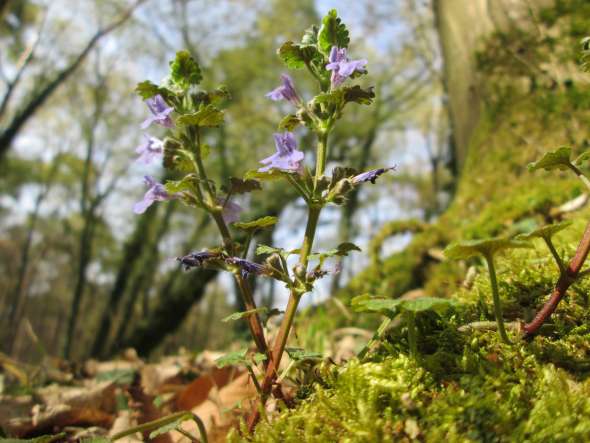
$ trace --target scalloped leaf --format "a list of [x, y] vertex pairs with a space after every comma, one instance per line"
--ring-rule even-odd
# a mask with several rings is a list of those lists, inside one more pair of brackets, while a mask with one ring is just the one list
[[305, 67], [305, 57], [303, 52], [300, 46], [291, 41], [286, 41], [277, 51], [278, 55], [286, 66], [290, 69], [300, 69]]
[[251, 180], [270, 181], [279, 179], [283, 178], [283, 172], [275, 169], [271, 169], [270, 171], [266, 172], [261, 172], [257, 170], [253, 170], [247, 171], [244, 175], [244, 179]]
[[192, 85], [198, 85], [202, 79], [202, 74], [199, 65], [187, 50], [182, 50], [177, 52], [174, 60], [170, 62], [170, 79], [175, 85], [183, 89], [187, 89]]
[[350, 40], [349, 37], [349, 33], [346, 27], [338, 16], [336, 10], [332, 8], [322, 20], [321, 26], [318, 32], [318, 47], [324, 54], [328, 54], [333, 46], [336, 46], [340, 48], [347, 48]]
[[186, 191], [193, 192], [195, 188], [193, 180], [194, 180], [194, 176], [188, 175], [181, 179], [182, 180], [172, 181], [170, 180], [166, 182], [164, 186], [166, 190], [169, 194], [173, 194]]
[[541, 169], [548, 171], [554, 169], [564, 170], [570, 168], [572, 164], [570, 159], [571, 155], [571, 148], [563, 146], [553, 151], [545, 153], [542, 158], [528, 165], [528, 170], [531, 172]]
[[550, 238], [557, 233], [571, 226], [573, 222], [570, 219], [565, 221], [540, 227], [530, 232], [524, 233], [517, 236], [516, 239], [525, 241], [530, 240], [534, 238]]
[[244, 349], [245, 350], [231, 352], [215, 360], [216, 365], [218, 368], [222, 368], [226, 366], [250, 365], [250, 363], [246, 357], [248, 350]]
[[460, 242], [450, 244], [444, 251], [444, 255], [449, 259], [459, 260], [468, 259], [474, 256], [481, 255], [485, 256], [488, 255], [492, 256], [497, 252], [507, 249], [522, 248], [531, 248], [531, 245], [522, 241], [500, 237], [493, 238]]
[[260, 308], [253, 309], [241, 312], [235, 312], [225, 317], [221, 320], [223, 322], [236, 321], [248, 316], [253, 315], [259, 313], [264, 313], [268, 311], [268, 308], [264, 307], [260, 307]]
[[203, 127], [219, 127], [224, 121], [224, 112], [220, 110], [213, 105], [209, 104], [200, 108], [197, 112], [180, 116], [177, 120], [178, 124], [183, 125], [191, 125]]
[[153, 97], [159, 93], [159, 86], [148, 80], [146, 80], [137, 84], [135, 91], [142, 99], [146, 100]]
[[362, 89], [359, 85], [355, 85], [351, 87], [346, 87], [342, 88], [343, 97], [344, 103], [355, 103], [364, 105], [368, 105], [372, 104], [375, 97], [374, 87], [370, 87], [367, 89]]
[[351, 307], [357, 312], [370, 312], [379, 313], [391, 318], [404, 311], [416, 312], [422, 312], [432, 310], [439, 313], [452, 306], [458, 305], [456, 301], [435, 297], [424, 296], [412, 300], [394, 299], [389, 299], [371, 296], [366, 294], [355, 297], [351, 300]]
[[298, 116], [293, 114], [289, 114], [281, 119], [280, 124], [279, 122], [278, 129], [281, 130], [285, 130], [291, 132], [298, 126], [302, 123]]
[[323, 355], [320, 353], [307, 351], [302, 348], [288, 347], [285, 350], [291, 359], [295, 361], [310, 360], [319, 360], [323, 358]]
[[193, 164], [189, 156], [190, 154], [182, 148], [182, 144], [178, 141], [171, 138], [167, 138], [164, 140], [163, 155], [163, 164], [165, 168], [184, 173], [193, 172], [194, 168]]
[[244, 231], [256, 231], [262, 229], [268, 228], [275, 225], [278, 221], [278, 218], [274, 216], [264, 216], [253, 221], [247, 222], [237, 222], [232, 224], [233, 227]]
[[229, 186], [223, 186], [222, 189], [224, 192], [234, 194], [243, 194], [252, 192], [257, 190], [261, 190], [262, 187], [259, 181], [252, 179], [242, 179], [234, 177], [230, 177], [230, 182]]

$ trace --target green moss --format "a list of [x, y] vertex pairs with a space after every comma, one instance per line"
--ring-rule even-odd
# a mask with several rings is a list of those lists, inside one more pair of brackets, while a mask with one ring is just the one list
[[[531, 45], [527, 60], [542, 67], [548, 62], [575, 64], [577, 58], [576, 45], [582, 31], [589, 32], [588, 1], [576, 0], [569, 2], [557, 1], [556, 7], [542, 12], [539, 19], [550, 28], [549, 37], [495, 35], [479, 59], [486, 101], [470, 145], [452, 205], [434, 224], [416, 233], [408, 248], [362, 270], [338, 296], [345, 305], [352, 296], [365, 293], [396, 298], [413, 289], [423, 288], [430, 295], [455, 298], [462, 306], [443, 315], [427, 313], [417, 316], [419, 361], [408, 358], [407, 332], [402, 324], [392, 328], [365, 362], [352, 361], [322, 377], [322, 382], [307, 388], [298, 405], [259, 425], [253, 441], [371, 442], [375, 441], [480, 442], [567, 442], [590, 441], [590, 277], [573, 285], [540, 335], [528, 342], [515, 340], [511, 346], [500, 342], [495, 331], [458, 332], [458, 326], [471, 322], [493, 319], [489, 280], [483, 263], [477, 260], [467, 263], [437, 261], [432, 253], [452, 241], [515, 234], [527, 227], [552, 222], [552, 209], [582, 194], [583, 186], [567, 172], [527, 172], [526, 165], [548, 150], [568, 143], [578, 153], [588, 148], [587, 122], [590, 117], [590, 95], [585, 85], [569, 78], [564, 84], [551, 84], [543, 77], [518, 64], [505, 47], [519, 40]], [[542, 241], [535, 241], [533, 249], [511, 251], [498, 257], [497, 264], [501, 297], [507, 321], [529, 320], [545, 301], [558, 276], [558, 269]], [[314, 336], [346, 324], [375, 328], [380, 318], [369, 315], [346, 317], [331, 303], [314, 310], [314, 315], [305, 317], [306, 329], [315, 323]], [[575, 224], [554, 237], [557, 250], [566, 257], [572, 257], [590, 214], [590, 208], [569, 215]], [[463, 283], [468, 265], [475, 265], [478, 274], [466, 289]]]

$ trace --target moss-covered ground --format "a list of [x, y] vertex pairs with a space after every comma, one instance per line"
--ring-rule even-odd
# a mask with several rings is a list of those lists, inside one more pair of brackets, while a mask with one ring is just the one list
[[[583, 184], [568, 172], [528, 172], [526, 166], [545, 152], [563, 145], [571, 146], [577, 154], [588, 149], [588, 125], [590, 118], [590, 87], [580, 74], [566, 65], [575, 66], [579, 38], [590, 31], [590, 6], [585, 1], [577, 1], [559, 3], [538, 18], [548, 34], [527, 39], [531, 51], [526, 53], [528, 67], [511, 57], [511, 41], [521, 41], [507, 34], [493, 36], [480, 56], [482, 83], [487, 85], [481, 121], [472, 140], [451, 207], [435, 222], [417, 233], [408, 248], [360, 272], [338, 297], [347, 306], [353, 296], [365, 293], [395, 298], [420, 287], [427, 295], [451, 298], [460, 303], [442, 315], [430, 312], [417, 315], [419, 358], [408, 357], [407, 334], [403, 323], [389, 329], [381, 341], [362, 361], [355, 359], [340, 367], [324, 362], [318, 369], [320, 382], [305, 387], [295, 408], [283, 410], [271, 423], [261, 422], [252, 440], [259, 442], [336, 442], [418, 441], [479, 442], [590, 442], [590, 278], [575, 283], [541, 333], [528, 342], [512, 334], [512, 344], [502, 344], [495, 331], [471, 330], [459, 333], [460, 325], [494, 318], [486, 266], [481, 261], [459, 262], [440, 261], [436, 253], [452, 241], [513, 234], [564, 218], [574, 220], [573, 225], [555, 237], [556, 248], [567, 258], [572, 256], [590, 213], [588, 208], [556, 216], [554, 209], [584, 192]], [[504, 253], [496, 260], [506, 321], [529, 321], [551, 292], [559, 271], [542, 241], [536, 241], [533, 248]], [[328, 303], [301, 319], [306, 329], [318, 335], [342, 326], [360, 326], [375, 329], [382, 319], [370, 314], [353, 314], [351, 319], [341, 315], [336, 303]], [[552, 62], [565, 66], [557, 80], [530, 68]], [[465, 285], [467, 269], [473, 265], [476, 277]], [[567, 54], [556, 60], [554, 54]]]

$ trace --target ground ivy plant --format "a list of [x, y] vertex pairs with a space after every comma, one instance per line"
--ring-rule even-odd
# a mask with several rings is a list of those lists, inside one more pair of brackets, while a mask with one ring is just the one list
[[[225, 177], [226, 183], [218, 183], [211, 178], [207, 157], [216, 155], [215, 148], [206, 143], [208, 133], [224, 124], [223, 106], [230, 98], [228, 89], [222, 86], [208, 92], [199, 87], [203, 76], [199, 65], [188, 51], [179, 51], [170, 65], [169, 76], [159, 85], [146, 80], [137, 86], [137, 92], [145, 101], [151, 114], [142, 125], [143, 130], [158, 125], [168, 129], [164, 139], [145, 134], [145, 142], [137, 148], [139, 163], [161, 162], [175, 179], [160, 183], [150, 176], [144, 177], [147, 190], [142, 200], [135, 204], [134, 211], [140, 215], [155, 202], [177, 200], [188, 206], [208, 213], [213, 219], [221, 237], [221, 244], [215, 248], [188, 253], [178, 259], [185, 268], [214, 268], [232, 273], [247, 310], [226, 320], [246, 318], [257, 350], [254, 359], [241, 353], [232, 356], [232, 363], [242, 363], [250, 369], [257, 364], [263, 365], [261, 382], [255, 381], [263, 406], [273, 390], [280, 364], [298, 305], [302, 297], [313, 290], [315, 282], [327, 274], [324, 263], [330, 256], [344, 256], [359, 248], [351, 243], [343, 243], [331, 250], [322, 252], [312, 251], [321, 210], [328, 205], [342, 205], [349, 191], [367, 182], [375, 183], [378, 176], [394, 168], [387, 167], [361, 172], [345, 167], [336, 167], [328, 175], [326, 167], [330, 146], [330, 136], [349, 104], [370, 105], [376, 97], [372, 88], [365, 88], [354, 81], [367, 74], [367, 59], [352, 59], [348, 53], [349, 33], [334, 9], [322, 19], [320, 26], [313, 26], [305, 32], [300, 42], [286, 42], [278, 50], [278, 55], [288, 69], [304, 70], [315, 79], [317, 93], [309, 100], [303, 97], [288, 74], [281, 74], [280, 85], [265, 95], [270, 101], [288, 101], [293, 111], [278, 122], [278, 132], [273, 135], [276, 152], [261, 160], [258, 170], [247, 171], [243, 177]], [[247, 221], [240, 220], [241, 207], [231, 199], [238, 194], [263, 191], [262, 182], [280, 178], [292, 186], [307, 205], [307, 222], [301, 246], [293, 251], [265, 245], [257, 247], [256, 255], [264, 260], [252, 260], [249, 254], [250, 240], [257, 231], [277, 224], [277, 218], [269, 216]], [[279, 280], [290, 290], [290, 296], [277, 337], [272, 344], [268, 342], [260, 317], [263, 309], [256, 306], [248, 279], [250, 275]], [[316, 146], [311, 152], [299, 148], [295, 131], [298, 127], [315, 134]], [[255, 408], [249, 420], [249, 426], [252, 430], [259, 418], [259, 408]], [[291, 268], [287, 265], [287, 257], [298, 256], [297, 264]]]

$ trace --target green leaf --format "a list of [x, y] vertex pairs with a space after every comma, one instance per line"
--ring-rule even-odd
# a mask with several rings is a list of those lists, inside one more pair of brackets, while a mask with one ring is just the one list
[[403, 311], [420, 312], [431, 310], [439, 312], [449, 307], [458, 304], [455, 301], [436, 297], [420, 297], [412, 300], [394, 299], [379, 298], [366, 294], [355, 297], [351, 300], [351, 306], [355, 312], [371, 312], [383, 314], [390, 318], [394, 317], [399, 313]]
[[444, 253], [447, 258], [456, 260], [467, 259], [477, 255], [492, 256], [497, 252], [507, 249], [522, 248], [531, 248], [531, 245], [522, 241], [500, 237], [487, 239], [466, 241], [458, 243], [452, 243], [445, 249]]
[[317, 46], [319, 29], [317, 25], [312, 25], [311, 27], [306, 30], [305, 31], [301, 41], [301, 45], [304, 46]]
[[562, 222], [543, 226], [534, 230], [530, 232], [518, 235], [515, 239], [525, 241], [530, 240], [534, 238], [542, 238], [549, 239], [558, 232], [567, 228], [573, 223], [570, 219]]
[[290, 69], [300, 69], [305, 67], [305, 60], [303, 52], [300, 46], [295, 44], [291, 41], [287, 41], [277, 50], [278, 54], [280, 58], [286, 66]]
[[354, 251], [361, 251], [361, 248], [354, 244], [355, 243], [348, 242], [344, 242], [340, 244], [339, 244], [336, 249], [336, 255], [343, 256], [347, 256], [349, 252]]
[[137, 84], [135, 91], [142, 99], [146, 100], [155, 96], [159, 94], [159, 86], [148, 80], [146, 80]]
[[195, 183], [194, 185], [195, 175], [189, 174], [180, 180], [174, 181], [167, 181], [164, 186], [168, 193], [173, 194], [186, 191], [193, 192], [195, 189]]
[[571, 152], [571, 148], [567, 147], [561, 147], [553, 151], [547, 153], [540, 159], [528, 165], [528, 170], [531, 172], [541, 169], [548, 171], [554, 169], [564, 170], [570, 168], [572, 165], [570, 160]]
[[232, 226], [238, 229], [245, 231], [255, 231], [273, 226], [278, 222], [278, 218], [273, 216], [266, 216], [249, 222], [237, 222], [232, 224]]
[[158, 436], [175, 430], [180, 426], [182, 422], [188, 420], [188, 417], [181, 417], [181, 418], [158, 428], [150, 433], [149, 435], [149, 439], [151, 440]]
[[215, 362], [218, 368], [222, 368], [226, 366], [231, 366], [246, 365], [251, 363], [246, 359], [247, 349], [244, 350], [232, 352], [225, 355], [215, 360]]
[[302, 123], [298, 116], [293, 114], [291, 114], [282, 118], [278, 126], [279, 131], [280, 130], [285, 130], [291, 132], [299, 125]]
[[197, 112], [190, 114], [184, 114], [177, 119], [177, 122], [182, 125], [191, 125], [203, 127], [218, 127], [224, 122], [224, 113], [213, 105], [210, 104], [205, 106], [201, 106]]
[[202, 76], [200, 68], [198, 64], [188, 51], [184, 50], [177, 52], [176, 58], [170, 62], [170, 77], [173, 83], [183, 89], [187, 89], [192, 85], [198, 85], [202, 79]]
[[[90, 437], [81, 439], [79, 443], [111, 443], [111, 441], [109, 438], [100, 436], [96, 436], [94, 437]], [[4, 442], [1, 439], [0, 442]]]
[[341, 20], [337, 15], [337, 11], [333, 9], [328, 12], [328, 13], [323, 19], [318, 34], [318, 45], [320, 50], [327, 55], [333, 46], [336, 46], [340, 48], [347, 48], [349, 43], [349, 33], [345, 25], [341, 21]]
[[277, 52], [284, 64], [290, 69], [300, 69], [306, 66], [306, 64], [321, 64], [323, 58], [317, 49], [316, 45], [296, 44], [291, 41], [288, 41], [279, 48]]
[[411, 300], [403, 300], [400, 306], [402, 310], [414, 312], [421, 312], [431, 310], [438, 312], [440, 312], [446, 309], [451, 306], [457, 305], [457, 301], [435, 297], [424, 296]]
[[132, 369], [113, 369], [113, 370], [100, 373], [95, 377], [96, 381], [102, 382], [107, 381], [112, 381], [119, 385], [128, 385], [132, 383], [138, 370]]
[[588, 151], [586, 151], [580, 155], [574, 160], [574, 164], [580, 166], [589, 161], [590, 159], [590, 150]]
[[259, 313], [264, 313], [268, 311], [268, 308], [264, 307], [259, 308], [245, 311], [241, 312], [235, 312], [226, 317], [221, 320], [223, 322], [236, 321], [248, 316]]
[[261, 255], [277, 253], [281, 255], [282, 255], [286, 252], [285, 250], [281, 248], [277, 248], [266, 245], [260, 244], [259, 246], [258, 244], [256, 251], [256, 255]]
[[[58, 434], [52, 435], [45, 435], [29, 439], [4, 438], [0, 438], [0, 443], [49, 443], [65, 441], [66, 434], [67, 433], [63, 432]], [[104, 441], [108, 442], [111, 441], [102, 437], [94, 437], [97, 439], [104, 439], [102, 440], [95, 440], [100, 442]]]
[[321, 353], [313, 352], [308, 352], [301, 348], [287, 347], [285, 350], [291, 359], [296, 361], [307, 360], [319, 360], [323, 358], [323, 356]]
[[359, 85], [355, 85], [351, 87], [346, 87], [342, 88], [344, 103], [354, 103], [366, 105], [371, 105], [375, 97], [374, 87], [370, 87], [366, 89], [361, 88]]
[[254, 362], [257, 364], [262, 363], [260, 362], [265, 361], [267, 360], [267, 356], [261, 353], [255, 353], [253, 357]]
[[229, 186], [225, 186], [222, 188], [226, 193], [237, 194], [243, 194], [263, 189], [259, 181], [251, 179], [242, 179], [234, 177], [230, 177], [230, 182]]
[[283, 172], [275, 169], [271, 169], [270, 171], [266, 172], [260, 172], [257, 170], [250, 170], [245, 173], [244, 178], [248, 180], [251, 179], [263, 181], [270, 181], [279, 179], [283, 178]]
[[210, 104], [217, 105], [231, 99], [231, 95], [229, 91], [225, 85], [220, 85], [219, 87], [212, 91], [208, 93], [208, 99]]
[[167, 138], [164, 140], [163, 153], [163, 164], [165, 168], [172, 170], [186, 173], [189, 172], [193, 172], [194, 166], [191, 160], [190, 155], [186, 150], [182, 149], [182, 144], [177, 140], [171, 138]]
[[391, 318], [395, 317], [397, 315], [401, 299], [387, 299], [370, 296], [369, 294], [365, 294], [354, 297], [351, 301], [351, 307], [356, 312], [374, 312], [383, 314]]

